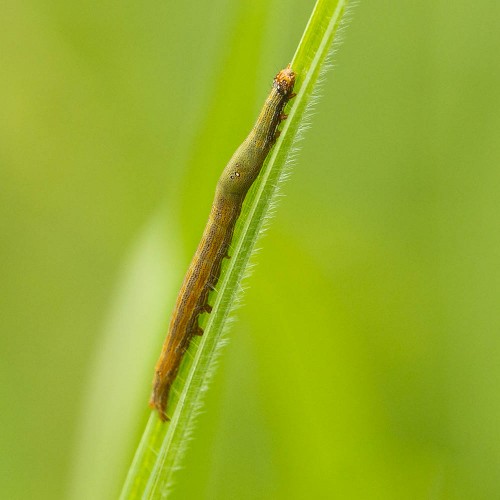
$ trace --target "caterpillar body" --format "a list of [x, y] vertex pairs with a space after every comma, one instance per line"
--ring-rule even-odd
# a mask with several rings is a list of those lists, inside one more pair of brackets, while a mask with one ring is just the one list
[[214, 289], [220, 276], [222, 260], [229, 257], [228, 252], [237, 220], [240, 214], [243, 202], [249, 189], [257, 177], [268, 154], [279, 136], [278, 125], [287, 117], [283, 112], [288, 101], [295, 96], [293, 89], [295, 81], [295, 74], [289, 66], [279, 72], [274, 79], [272, 89], [251, 132], [235, 152], [219, 178], [209, 218], [200, 242], [183, 281], [170, 322], [168, 333], [155, 369], [150, 407], [157, 410], [161, 419], [165, 421], [169, 419], [166, 412], [170, 390], [177, 374], [183, 357], [193, 336], [204, 334], [198, 323], [198, 317], [205, 312], [210, 313], [212, 308], [208, 303], [209, 292]]

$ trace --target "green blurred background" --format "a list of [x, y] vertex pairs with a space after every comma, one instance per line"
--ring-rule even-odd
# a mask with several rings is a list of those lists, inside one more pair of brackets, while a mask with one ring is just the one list
[[[483, 499], [500, 498], [500, 233], [499, 229], [500, 151], [500, 3], [496, 0], [421, 0], [360, 2], [321, 94], [317, 110], [276, 216], [265, 238], [241, 308], [177, 482], [174, 498], [247, 499], [273, 498], [414, 499], [426, 498]], [[2, 498], [116, 498], [149, 412], [147, 405], [152, 371], [180, 282], [205, 224], [218, 174], [253, 122], [276, 72], [290, 61], [314, 4], [313, 0], [214, 0], [210, 2], [5, 0], [0, 19], [0, 138], [1, 426], [0, 491]]]

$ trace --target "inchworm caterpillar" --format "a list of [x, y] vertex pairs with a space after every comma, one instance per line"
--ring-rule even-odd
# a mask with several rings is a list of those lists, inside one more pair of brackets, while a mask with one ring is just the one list
[[240, 214], [243, 202], [249, 189], [259, 173], [266, 157], [279, 135], [278, 126], [286, 117], [283, 111], [286, 104], [294, 95], [295, 72], [288, 66], [275, 76], [272, 89], [251, 132], [233, 155], [218, 181], [215, 196], [208, 221], [199, 245], [188, 269], [177, 299], [160, 357], [156, 365], [150, 406], [158, 411], [160, 417], [163, 421], [168, 420], [166, 410], [170, 389], [179, 369], [183, 357], [193, 336], [204, 334], [198, 323], [198, 316], [204, 312], [210, 313], [212, 308], [208, 303], [208, 294], [215, 286], [219, 278], [223, 258], [229, 258], [228, 252], [236, 222]]

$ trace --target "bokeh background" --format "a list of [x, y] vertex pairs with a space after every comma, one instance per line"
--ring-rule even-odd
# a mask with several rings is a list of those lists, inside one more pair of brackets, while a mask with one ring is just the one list
[[[322, 91], [317, 111], [276, 216], [265, 238], [240, 309], [172, 498], [492, 499], [500, 496], [500, 194], [500, 3], [496, 0], [420, 0], [360, 2]], [[313, 0], [214, 0], [210, 2], [4, 0], [0, 20], [0, 258], [1, 378], [0, 487], [2, 499], [116, 498], [148, 414], [147, 403], [152, 372], [179, 284], [204, 227], [218, 174], [255, 119], [275, 72], [290, 61], [313, 6]]]

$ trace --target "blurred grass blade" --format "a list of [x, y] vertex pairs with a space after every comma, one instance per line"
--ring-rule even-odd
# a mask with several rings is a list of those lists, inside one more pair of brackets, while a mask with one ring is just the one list
[[[144, 404], [144, 380], [149, 380], [151, 367], [144, 363], [137, 363], [137, 359], [153, 359], [157, 354], [157, 338], [164, 328], [166, 305], [175, 291], [172, 285], [178, 281], [174, 263], [179, 260], [178, 248], [172, 242], [178, 241], [178, 235], [169, 222], [169, 211], [163, 206], [136, 237], [123, 264], [122, 278], [117, 284], [112, 303], [100, 337], [100, 344], [93, 361], [78, 429], [68, 497], [74, 500], [114, 498], [122, 485], [122, 479], [110, 474], [110, 470], [124, 470], [129, 464], [129, 456], [133, 445], [127, 437], [147, 413], [147, 408]], [[108, 404], [113, 393], [113, 404]]]
[[180, 467], [182, 457], [216, 360], [217, 353], [224, 341], [224, 331], [228, 317], [237, 304], [241, 283], [248, 270], [249, 260], [266, 221], [272, 212], [279, 187], [292, 161], [314, 99], [320, 74], [325, 69], [328, 56], [347, 6], [347, 0], [318, 0], [291, 64], [297, 75], [296, 88], [297, 95], [293, 101], [288, 118], [277, 143], [265, 164], [245, 203], [232, 243], [231, 259], [226, 263], [219, 280], [217, 293], [214, 298], [213, 309], [204, 329], [204, 335], [192, 341], [172, 391], [169, 409], [172, 417], [170, 422], [162, 424], [155, 412], [151, 415], [123, 487], [121, 498], [155, 498], [167, 495], [171, 489], [176, 470]]

